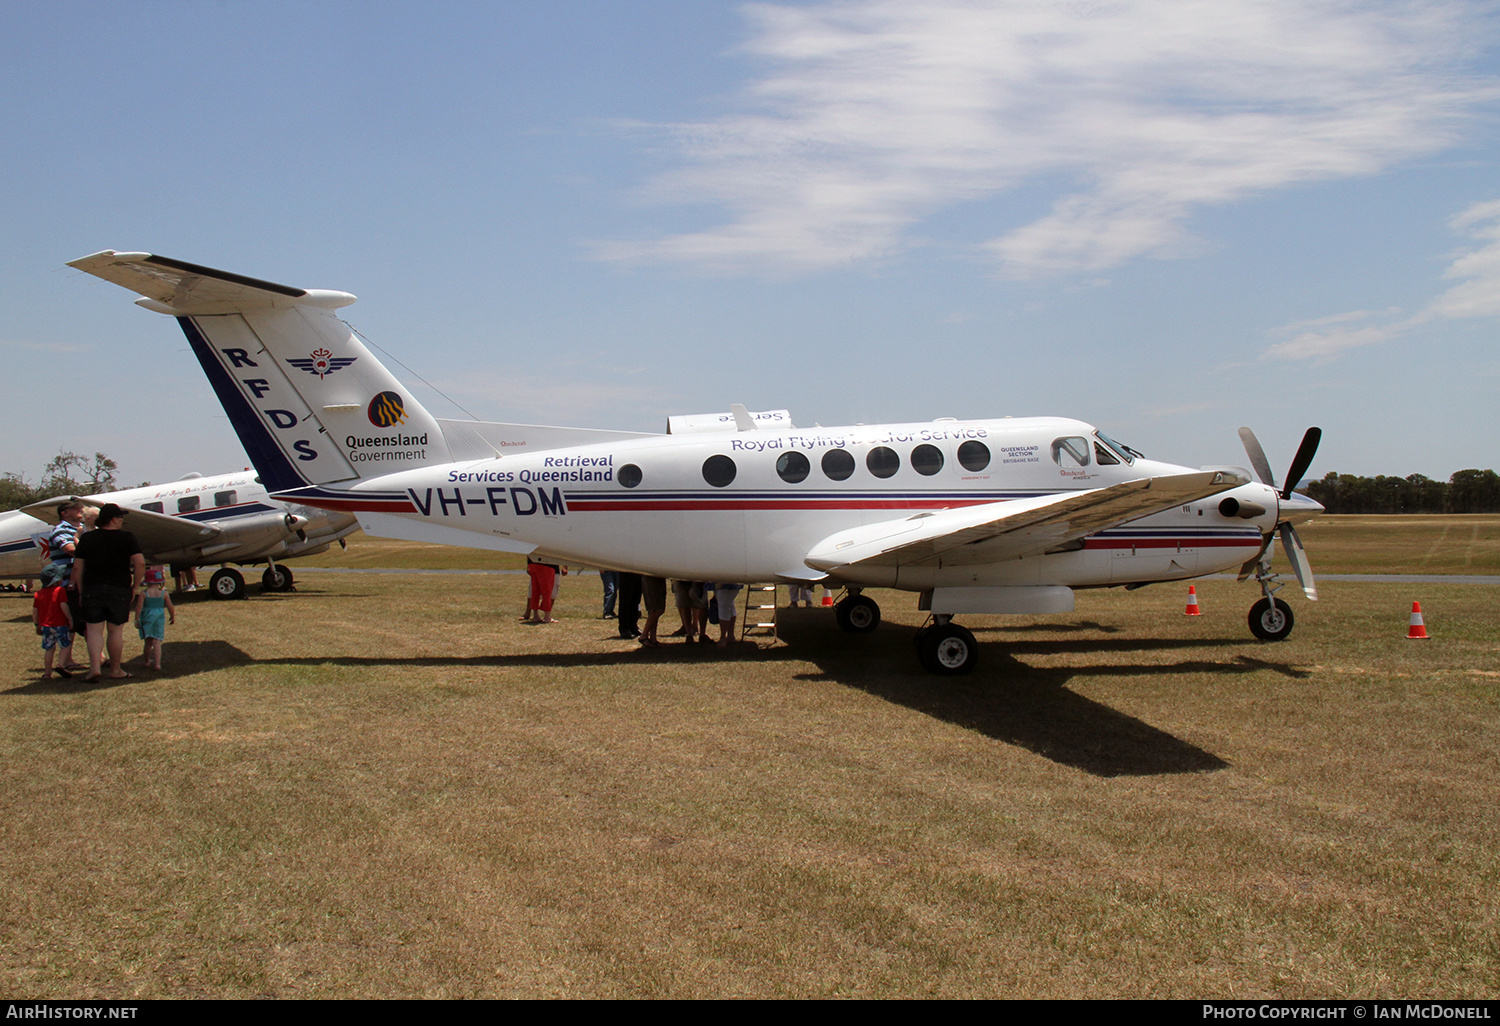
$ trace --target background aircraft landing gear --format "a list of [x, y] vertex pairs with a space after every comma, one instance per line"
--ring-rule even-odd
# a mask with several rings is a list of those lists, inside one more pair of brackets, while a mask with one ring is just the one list
[[286, 592], [292, 590], [294, 581], [292, 573], [287, 567], [272, 565], [263, 573], [261, 581], [263, 592]]
[[881, 618], [879, 607], [874, 601], [859, 594], [851, 594], [835, 606], [835, 614], [840, 629], [848, 633], [871, 633], [879, 626]]
[[1274, 598], [1262, 598], [1253, 605], [1249, 614], [1249, 628], [1256, 638], [1267, 641], [1276, 641], [1285, 640], [1292, 630], [1294, 619], [1291, 609], [1286, 603]]
[[215, 572], [210, 579], [210, 592], [215, 599], [238, 599], [244, 597], [245, 585], [243, 575], [234, 569], [226, 567]]
[[915, 638], [919, 659], [924, 668], [930, 672], [945, 676], [965, 674], [971, 672], [978, 660], [978, 644], [973, 634], [968, 630], [943, 618], [934, 624], [919, 631]]

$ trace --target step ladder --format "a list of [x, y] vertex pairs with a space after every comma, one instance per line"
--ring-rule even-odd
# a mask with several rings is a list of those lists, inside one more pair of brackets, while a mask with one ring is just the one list
[[747, 636], [753, 631], [761, 631], [769, 634], [772, 638], [776, 637], [777, 590], [776, 584], [750, 584], [745, 587], [745, 611], [742, 620], [741, 636]]

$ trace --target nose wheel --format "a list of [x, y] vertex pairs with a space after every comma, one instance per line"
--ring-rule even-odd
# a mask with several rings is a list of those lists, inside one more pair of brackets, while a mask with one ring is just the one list
[[1286, 603], [1274, 598], [1263, 598], [1252, 606], [1249, 615], [1249, 628], [1256, 638], [1265, 641], [1276, 641], [1285, 640], [1291, 632], [1294, 622], [1292, 610]]

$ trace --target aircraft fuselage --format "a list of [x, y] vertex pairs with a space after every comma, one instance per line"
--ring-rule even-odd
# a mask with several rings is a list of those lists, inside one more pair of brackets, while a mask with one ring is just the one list
[[[1128, 456], [1100, 439], [1089, 424], [1061, 418], [1027, 418], [739, 432], [632, 439], [401, 471], [354, 484], [338, 498], [297, 500], [343, 510], [383, 513], [469, 533], [500, 548], [530, 549], [560, 560], [684, 579], [734, 581], [820, 578], [803, 560], [822, 540], [843, 529], [940, 510], [1094, 489], [1143, 477], [1184, 472], [1184, 468]], [[998, 562], [952, 559], [934, 567], [863, 567], [833, 576], [848, 583], [921, 591], [943, 586], [1094, 586], [1191, 577], [1237, 566], [1256, 555], [1275, 520], [1275, 494], [1263, 485], [1252, 484], [1094, 534], [1066, 551]], [[1225, 495], [1260, 504], [1267, 512], [1251, 519], [1225, 516], [1218, 510]]]

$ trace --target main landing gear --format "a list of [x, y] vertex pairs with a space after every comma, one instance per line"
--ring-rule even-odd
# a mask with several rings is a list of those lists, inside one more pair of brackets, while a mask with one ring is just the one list
[[919, 630], [915, 638], [919, 659], [924, 668], [935, 674], [949, 676], [970, 673], [978, 661], [978, 644], [972, 632], [954, 623], [945, 615], [935, 615], [931, 625]]
[[[951, 622], [951, 616], [939, 614], [934, 616], [931, 624], [917, 632], [915, 639], [919, 660], [925, 669], [938, 675], [958, 675], [970, 672], [978, 662], [978, 644], [973, 634], [965, 628]], [[857, 592], [852, 592], [835, 606], [835, 614], [839, 627], [848, 634], [872, 633], [881, 623], [880, 607], [873, 600]]]
[[861, 634], [873, 632], [880, 625], [881, 617], [878, 604], [859, 593], [852, 593], [835, 605], [835, 613], [839, 628], [847, 633]]
[[291, 571], [288, 567], [271, 564], [262, 576], [262, 592], [285, 592], [293, 590], [294, 579]]
[[228, 567], [224, 567], [214, 573], [210, 579], [209, 593], [216, 599], [223, 600], [239, 599], [244, 597], [245, 591], [245, 581], [243, 575], [237, 570]]

